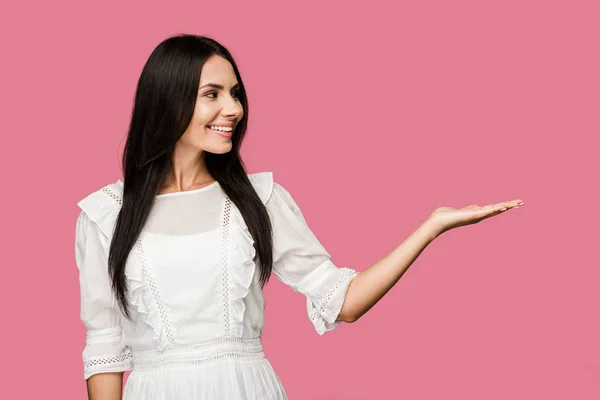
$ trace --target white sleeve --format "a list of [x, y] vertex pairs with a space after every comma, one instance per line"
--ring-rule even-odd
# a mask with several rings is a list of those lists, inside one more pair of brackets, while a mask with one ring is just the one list
[[288, 285], [295, 291], [302, 293], [306, 298], [308, 315], [318, 334], [321, 335], [338, 327], [342, 321], [337, 319], [344, 302], [345, 296], [350, 283], [357, 273], [353, 268], [339, 268], [331, 261], [331, 257], [310, 229], [298, 206], [288, 191], [278, 184], [274, 182], [272, 194], [266, 204], [270, 214], [273, 227], [273, 272], [277, 279]]
[[78, 217], [76, 225], [75, 256], [77, 266], [79, 271], [80, 293], [80, 316], [86, 328], [86, 344], [82, 354], [84, 369], [84, 380], [97, 373], [108, 372], [118, 372], [132, 369], [131, 351], [122, 342], [122, 331], [120, 323], [121, 313], [117, 306], [112, 293], [108, 271], [108, 238], [103, 234], [98, 226], [89, 218], [85, 212], [81, 211]]

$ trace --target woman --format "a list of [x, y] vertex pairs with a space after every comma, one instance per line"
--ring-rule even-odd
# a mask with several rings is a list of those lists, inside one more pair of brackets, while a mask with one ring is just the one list
[[[227, 50], [211, 38], [180, 34], [164, 41], [151, 53], [139, 79], [123, 160], [124, 179], [105, 186], [81, 200], [76, 229], [76, 261], [80, 272], [81, 318], [87, 328], [86, 345], [83, 353], [84, 373], [90, 398], [135, 399], [287, 399], [283, 386], [263, 352], [261, 341], [264, 305], [263, 288], [271, 274], [306, 297], [308, 317], [319, 335], [336, 328], [343, 322], [355, 322], [392, 287], [433, 238], [452, 228], [474, 223], [524, 203], [518, 200], [481, 207], [474, 205], [460, 210], [441, 206], [404, 243], [373, 266], [362, 271], [337, 267], [309, 228], [292, 196], [267, 173], [247, 174], [239, 152], [248, 122], [248, 105], [243, 82], [233, 58]], [[122, 379], [124, 370], [132, 370], [122, 394]]]

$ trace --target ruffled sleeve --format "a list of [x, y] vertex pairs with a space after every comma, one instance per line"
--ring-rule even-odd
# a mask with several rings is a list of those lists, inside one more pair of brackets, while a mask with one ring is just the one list
[[332, 261], [330, 255], [321, 244], [309, 227], [300, 209], [288, 191], [277, 183], [272, 183], [272, 192], [266, 204], [270, 214], [273, 227], [273, 239], [274, 243], [273, 260], [273, 272], [277, 279], [288, 285], [295, 291], [302, 293], [306, 298], [308, 316], [319, 335], [332, 330], [339, 326], [342, 321], [337, 318], [342, 308], [349, 285], [358, 272], [353, 269], [337, 267]]
[[86, 343], [82, 355], [84, 367], [84, 376], [86, 380], [94, 374], [106, 372], [118, 372], [133, 369], [130, 349], [123, 342], [120, 320], [121, 314], [114, 299], [111, 289], [107, 266], [109, 242], [107, 237], [96, 223], [91, 220], [85, 211], [81, 211], [76, 222], [75, 259], [79, 271], [80, 291], [80, 316], [86, 328]]

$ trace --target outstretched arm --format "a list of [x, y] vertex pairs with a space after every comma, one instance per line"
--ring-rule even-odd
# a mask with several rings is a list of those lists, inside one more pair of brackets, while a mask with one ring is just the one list
[[353, 279], [348, 288], [338, 319], [347, 322], [354, 322], [370, 309], [392, 288], [421, 253], [433, 240], [444, 232], [457, 227], [476, 223], [482, 220], [499, 214], [509, 209], [523, 205], [522, 200], [514, 200], [481, 207], [474, 204], [459, 210], [449, 207], [441, 207], [435, 210], [431, 216], [399, 246], [372, 266], [362, 271]]

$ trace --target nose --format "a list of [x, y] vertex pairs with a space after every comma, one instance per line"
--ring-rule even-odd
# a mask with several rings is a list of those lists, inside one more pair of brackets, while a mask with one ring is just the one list
[[223, 113], [225, 116], [238, 117], [243, 112], [243, 108], [240, 102], [236, 101], [233, 97], [229, 96], [228, 95], [226, 100], [224, 100], [225, 104], [223, 106]]

